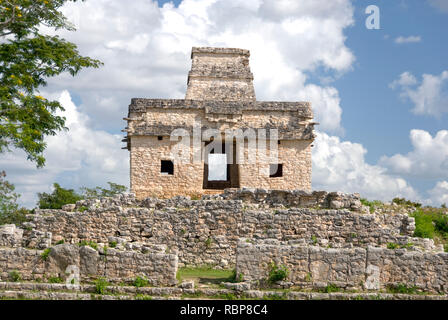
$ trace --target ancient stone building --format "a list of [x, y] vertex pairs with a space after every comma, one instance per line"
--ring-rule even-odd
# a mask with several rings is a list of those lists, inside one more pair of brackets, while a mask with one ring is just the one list
[[249, 50], [229, 48], [192, 47], [192, 66], [188, 76], [186, 99], [149, 99], [133, 98], [129, 107], [125, 141], [130, 154], [131, 191], [139, 198], [151, 196], [168, 197], [176, 195], [191, 195], [209, 193], [226, 188], [239, 188], [243, 187], [311, 191], [311, 145], [315, 136], [312, 108], [309, 102], [256, 101], [253, 83], [253, 76], [249, 68]]

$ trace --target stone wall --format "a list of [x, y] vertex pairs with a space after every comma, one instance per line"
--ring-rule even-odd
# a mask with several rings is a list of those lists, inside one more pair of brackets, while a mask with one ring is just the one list
[[[120, 197], [78, 201], [76, 205], [67, 206], [62, 210], [36, 210], [34, 215], [30, 215], [31, 222], [25, 224], [24, 244], [35, 230], [51, 232], [53, 244], [63, 239], [67, 242], [75, 243], [86, 240], [107, 244], [115, 237], [127, 242], [141, 242], [167, 245], [171, 249], [179, 251], [179, 260], [182, 264], [193, 265], [210, 264], [226, 267], [233, 265], [235, 260], [235, 251], [239, 237], [259, 239], [296, 240], [305, 243], [337, 247], [377, 245], [385, 245], [390, 242], [404, 244], [415, 240], [410, 238], [415, 227], [414, 220], [406, 215], [380, 215], [360, 213], [359, 195], [346, 195], [338, 193], [315, 192], [311, 193], [295, 192], [241, 190], [210, 197], [215, 200], [191, 200], [182, 196], [166, 200], [150, 198], [140, 202], [128, 194]], [[231, 198], [250, 198], [253, 200], [230, 200]], [[297, 202], [309, 207], [298, 207]], [[328, 207], [337, 207], [340, 209], [328, 209]], [[434, 246], [430, 242], [427, 247]], [[284, 201], [276, 200], [283, 197]]]
[[79, 270], [80, 280], [85, 281], [103, 277], [112, 282], [131, 282], [138, 276], [145, 277], [153, 285], [176, 285], [177, 261], [177, 253], [168, 254], [164, 252], [159, 252], [153, 249], [145, 253], [134, 250], [119, 250], [111, 248], [104, 250], [104, 248], [94, 249], [88, 246], [81, 246], [70, 244], [59, 244], [50, 249], [47, 258], [43, 258], [44, 250], [37, 250], [21, 248], [0, 248], [0, 280], [10, 280], [10, 272], [17, 271], [22, 280], [36, 280], [47, 281], [51, 277], [58, 277], [65, 281], [69, 275], [66, 268], [75, 266]]
[[308, 288], [322, 288], [330, 284], [349, 290], [361, 290], [365, 289], [378, 290], [401, 284], [429, 292], [448, 292], [448, 253], [441, 252], [439, 253], [423, 252], [414, 248], [402, 249], [373, 248], [369, 246], [365, 248], [325, 248], [300, 244], [293, 244], [274, 240], [256, 241], [243, 239], [238, 243], [236, 262], [236, 272], [246, 281], [267, 281], [273, 263], [279, 266], [286, 266], [289, 272], [286, 281], [296, 286]]

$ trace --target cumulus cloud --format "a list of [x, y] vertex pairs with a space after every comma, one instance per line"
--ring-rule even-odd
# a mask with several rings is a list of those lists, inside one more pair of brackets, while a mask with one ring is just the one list
[[434, 206], [439, 206], [443, 204], [448, 205], [448, 181], [441, 181], [437, 182], [434, 188], [428, 191], [429, 199], [429, 204], [436, 205]]
[[[122, 118], [126, 116], [130, 99], [134, 97], [163, 98], [181, 98], [185, 97], [187, 74], [191, 64], [190, 55], [192, 46], [221, 46], [251, 49], [251, 67], [255, 77], [256, 94], [259, 100], [271, 100], [312, 101], [316, 118], [321, 124], [321, 129], [339, 133], [343, 132], [341, 121], [342, 110], [338, 90], [329, 85], [320, 86], [308, 82], [310, 74], [318, 71], [320, 76], [332, 76], [351, 70], [355, 57], [345, 43], [344, 30], [353, 24], [353, 7], [350, 0], [321, 1], [311, 0], [296, 1], [284, 0], [184, 0], [176, 8], [171, 2], [159, 7], [157, 1], [145, 0], [122, 1], [96, 0], [84, 2], [67, 2], [62, 11], [77, 28], [77, 32], [57, 31], [58, 35], [77, 44], [81, 53], [101, 60], [105, 64], [103, 68], [84, 70], [74, 78], [67, 74], [49, 79], [44, 96], [60, 98], [66, 108], [67, 124], [71, 130], [47, 138], [48, 147], [45, 153], [47, 164], [44, 169], [37, 170], [20, 151], [2, 155], [0, 165], [7, 171], [9, 180], [17, 185], [18, 192], [24, 192], [23, 201], [29, 205], [35, 201], [35, 193], [49, 190], [55, 180], [71, 187], [103, 185], [108, 181], [128, 184], [128, 152], [121, 149], [121, 129], [126, 125]], [[42, 31], [53, 34], [52, 30], [42, 27]]]
[[406, 37], [400, 36], [395, 39], [395, 43], [399, 44], [416, 43], [421, 42], [421, 37], [419, 36], [410, 36]]
[[108, 180], [128, 186], [129, 178], [128, 150], [122, 150], [121, 135], [114, 135], [101, 130], [91, 129], [89, 125], [90, 120], [85, 114], [81, 113], [73, 102], [68, 91], [62, 91], [57, 99], [66, 110], [60, 114], [66, 117], [66, 125], [70, 131], [64, 131], [55, 136], [46, 137], [47, 148], [44, 153], [46, 160], [46, 167], [37, 170], [34, 164], [26, 160], [26, 155], [21, 151], [16, 150], [10, 153], [3, 154], [0, 160], [0, 167], [5, 168], [7, 172], [7, 179], [15, 184], [17, 192], [21, 194], [20, 202], [24, 205], [32, 208], [36, 204], [36, 192], [49, 192], [53, 182], [60, 182], [65, 187], [77, 188], [83, 186], [90, 186], [105, 185]]
[[410, 100], [414, 104], [414, 108], [411, 110], [416, 114], [424, 114], [438, 117], [442, 114], [448, 112], [448, 71], [444, 71], [439, 75], [423, 74], [420, 84], [415, 77], [410, 72], [406, 72], [400, 75], [398, 79], [393, 81], [389, 86], [393, 89], [398, 88], [401, 90], [400, 97], [406, 100]]
[[384, 156], [380, 159], [379, 163], [388, 168], [388, 171], [395, 174], [400, 174], [409, 177], [413, 177], [431, 179], [448, 179], [448, 130], [441, 130], [433, 137], [427, 131], [413, 129], [410, 133], [410, 140], [414, 149], [405, 155], [401, 154], [396, 154], [390, 157]]
[[159, 8], [156, 1], [136, 0], [130, 2], [120, 1], [94, 0], [94, 1], [70, 3], [65, 6], [64, 13], [79, 27], [77, 32], [63, 32], [62, 36], [78, 44], [82, 53], [99, 58], [106, 64], [100, 70], [85, 70], [76, 78], [65, 76], [50, 80], [49, 88], [58, 91], [69, 88], [81, 97], [80, 109], [92, 118], [96, 127], [108, 130], [114, 130], [125, 125], [121, 119], [127, 112], [127, 107], [132, 97], [183, 98], [185, 94], [187, 75], [190, 65], [191, 46], [220, 46], [245, 48], [251, 50], [251, 67], [254, 74], [257, 98], [261, 100], [312, 100], [316, 116], [324, 131], [342, 132], [341, 119], [342, 111], [337, 89], [331, 86], [319, 86], [308, 83], [309, 73], [325, 71], [326, 76], [351, 70], [355, 57], [345, 43], [344, 29], [353, 24], [353, 8], [349, 0], [326, 1], [306, 0], [300, 2], [287, 0], [228, 0], [224, 1], [210, 0], [183, 0], [177, 8], [170, 2]]
[[366, 149], [360, 144], [347, 141], [343, 141], [338, 137], [329, 135], [322, 132], [318, 132], [314, 145], [312, 156], [313, 166], [313, 189], [336, 190], [347, 192], [359, 192], [364, 197], [375, 199], [390, 201], [393, 197], [404, 197], [415, 200], [419, 199], [418, 193], [403, 179], [399, 177], [394, 177], [387, 173], [387, 169], [379, 165], [372, 165], [367, 163], [365, 159]]

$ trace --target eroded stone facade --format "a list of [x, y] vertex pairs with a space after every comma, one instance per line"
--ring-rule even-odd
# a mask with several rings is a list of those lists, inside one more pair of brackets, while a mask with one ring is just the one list
[[[224, 48], [192, 48], [192, 66], [188, 76], [186, 99], [132, 99], [129, 109], [126, 141], [130, 154], [131, 191], [140, 199], [151, 196], [166, 197], [177, 195], [194, 195], [212, 193], [216, 189], [248, 187], [311, 191], [311, 145], [314, 139], [313, 113], [309, 102], [290, 102], [256, 101], [252, 75], [249, 65], [249, 51], [240, 49]], [[232, 159], [227, 149], [223, 150], [228, 156], [227, 163], [233, 162], [233, 166], [226, 168], [229, 172], [225, 181], [209, 182], [208, 168], [204, 160], [208, 156], [204, 146], [212, 140], [206, 133], [206, 129], [216, 129], [222, 132], [222, 140], [236, 153], [236, 149], [243, 150], [244, 158], [237, 160]], [[179, 140], [171, 141], [170, 137], [175, 129], [183, 129], [188, 135], [189, 155], [187, 161], [178, 161], [172, 153]], [[248, 141], [240, 143], [232, 138], [225, 141], [225, 130], [239, 130], [243, 133], [255, 132], [258, 142], [253, 146]], [[162, 161], [172, 161], [174, 170], [169, 174], [163, 172]], [[266, 155], [259, 151], [263, 131], [266, 135]], [[271, 165], [282, 165], [278, 176], [272, 177]], [[278, 157], [274, 157], [274, 149], [278, 149]], [[254, 161], [248, 161], [251, 155], [255, 155]], [[199, 153], [199, 160], [195, 158]]]

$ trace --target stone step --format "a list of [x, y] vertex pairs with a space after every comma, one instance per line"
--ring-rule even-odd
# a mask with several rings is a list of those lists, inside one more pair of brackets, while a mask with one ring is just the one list
[[448, 295], [420, 294], [402, 294], [378, 292], [339, 292], [327, 293], [303, 291], [273, 290], [250, 290], [240, 291], [225, 289], [208, 288], [198, 289], [185, 289], [174, 287], [145, 287], [139, 288], [128, 286], [108, 286], [105, 290], [106, 294], [96, 294], [94, 285], [80, 285], [78, 291], [63, 284], [37, 283], [0, 282], [0, 300], [6, 300], [10, 299], [15, 300], [25, 299], [38, 300], [153, 300], [157, 300], [161, 299], [165, 300], [182, 299], [188, 300], [211, 299], [237, 300], [242, 299], [281, 300], [448, 300]]

